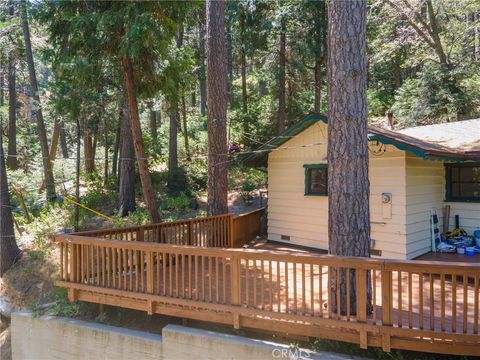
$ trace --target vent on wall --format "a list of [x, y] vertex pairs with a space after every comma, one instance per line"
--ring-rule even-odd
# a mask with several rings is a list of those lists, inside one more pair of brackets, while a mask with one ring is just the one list
[[281, 235], [281, 240], [291, 241], [290, 240], [290, 236], [286, 235]]

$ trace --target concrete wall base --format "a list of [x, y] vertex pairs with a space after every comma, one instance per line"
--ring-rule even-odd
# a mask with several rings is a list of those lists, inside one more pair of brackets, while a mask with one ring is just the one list
[[321, 353], [316, 353], [305, 350], [292, 350], [286, 345], [175, 325], [168, 325], [162, 329], [162, 336], [154, 334], [72, 319], [48, 316], [35, 318], [31, 312], [12, 313], [12, 352], [13, 360], [34, 360], [53, 359], [72, 360], [87, 359], [98, 360], [103, 359], [130, 360], [211, 359], [236, 359], [240, 360], [273, 359], [325, 359], [330, 360], [353, 359], [353, 357], [325, 352]]

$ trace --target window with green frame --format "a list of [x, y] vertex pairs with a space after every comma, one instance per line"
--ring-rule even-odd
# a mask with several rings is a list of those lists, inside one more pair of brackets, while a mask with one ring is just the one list
[[480, 202], [480, 163], [469, 164], [465, 164], [445, 164], [446, 176], [446, 201], [465, 201]]
[[327, 164], [304, 164], [305, 174], [305, 195], [326, 196], [328, 195], [328, 171]]

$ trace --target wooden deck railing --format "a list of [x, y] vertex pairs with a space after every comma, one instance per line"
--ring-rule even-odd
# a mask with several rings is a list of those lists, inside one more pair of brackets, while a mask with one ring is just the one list
[[[176, 316], [232, 325], [236, 328], [246, 328], [325, 338], [357, 343], [363, 348], [370, 346], [382, 347], [386, 352], [393, 348], [462, 355], [479, 355], [480, 339], [478, 334], [479, 318], [479, 287], [480, 265], [448, 263], [337, 257], [326, 255], [257, 250], [214, 248], [172, 245], [168, 244], [101, 239], [75, 235], [57, 237], [60, 246], [61, 268], [59, 286], [69, 288], [69, 299], [106, 304]], [[356, 290], [356, 296], [339, 297], [342, 288], [350, 295]], [[344, 282], [334, 274], [345, 272]], [[336, 309], [347, 309], [342, 315]], [[356, 310], [351, 302], [356, 302]]]
[[84, 236], [116, 240], [151, 242], [166, 244], [199, 246], [200, 247], [240, 247], [255, 237], [260, 232], [260, 217], [265, 213], [265, 208], [261, 208], [244, 214], [236, 215], [230, 214], [188, 219], [177, 221], [121, 228], [99, 230], [80, 232], [72, 235]]

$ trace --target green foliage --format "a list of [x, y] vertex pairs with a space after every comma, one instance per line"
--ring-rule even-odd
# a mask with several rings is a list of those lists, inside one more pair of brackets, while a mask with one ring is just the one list
[[60, 230], [71, 227], [71, 214], [67, 207], [62, 205], [56, 205], [54, 204], [41, 210], [37, 217], [35, 217], [31, 223], [25, 225], [27, 233], [33, 237], [35, 245], [40, 249], [44, 249], [49, 238]]
[[181, 192], [176, 195], [167, 194], [162, 196], [160, 204], [160, 209], [164, 211], [166, 210], [178, 212], [185, 212], [189, 208], [190, 204], [190, 198], [185, 192]]
[[369, 116], [384, 116], [387, 112], [393, 102], [393, 98], [383, 91], [376, 89], [368, 89], [367, 94], [368, 112]]
[[443, 122], [457, 119], [458, 114], [475, 114], [478, 108], [478, 94], [480, 90], [479, 83], [474, 79], [478, 79], [478, 75], [470, 77], [468, 73], [460, 72], [450, 72], [440, 65], [434, 64], [427, 64], [417, 78], [406, 80], [402, 86], [397, 91], [393, 108], [394, 112], [404, 125], [410, 126], [424, 122]]

